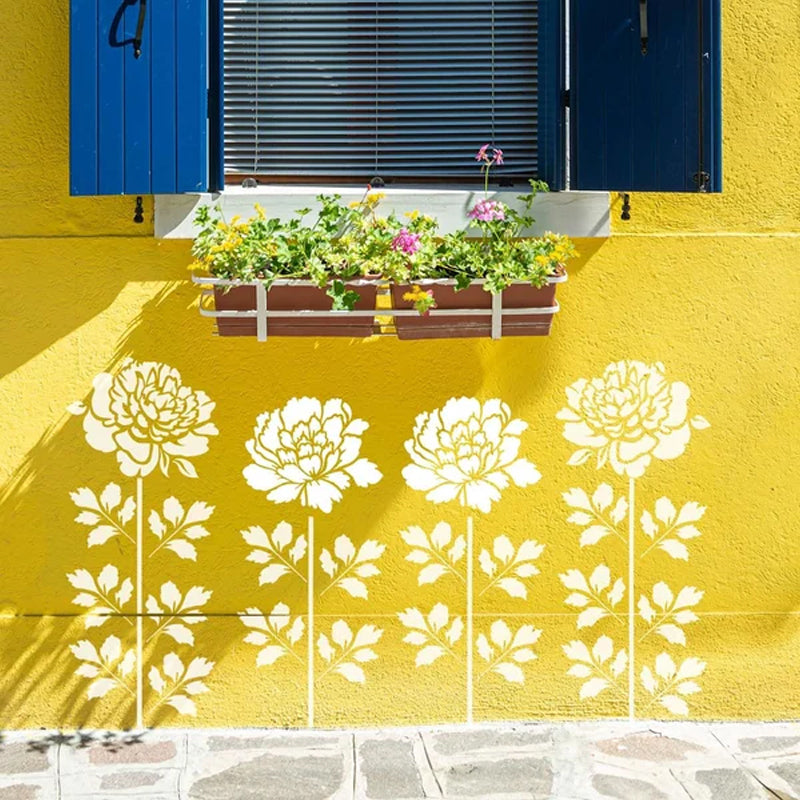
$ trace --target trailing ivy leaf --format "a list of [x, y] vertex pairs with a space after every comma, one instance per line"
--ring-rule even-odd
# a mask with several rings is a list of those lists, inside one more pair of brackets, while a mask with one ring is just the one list
[[345, 283], [340, 280], [334, 280], [325, 293], [332, 298], [332, 310], [337, 311], [350, 311], [354, 310], [356, 302], [361, 298], [358, 292], [348, 289]]

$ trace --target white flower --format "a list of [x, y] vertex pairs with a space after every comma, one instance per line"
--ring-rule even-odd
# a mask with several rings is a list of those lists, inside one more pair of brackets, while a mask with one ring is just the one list
[[302, 504], [329, 513], [334, 503], [342, 500], [342, 492], [353, 482], [361, 488], [376, 483], [383, 477], [374, 463], [359, 457], [362, 435], [369, 423], [353, 417], [350, 406], [340, 399], [330, 399], [323, 404], [317, 398], [303, 397], [290, 399], [283, 408], [261, 414], [257, 419], [253, 438], [245, 444], [254, 462], [243, 470], [246, 481], [253, 488], [267, 493], [267, 499], [276, 503], [287, 503], [299, 498]]
[[188, 459], [208, 451], [208, 437], [219, 432], [209, 420], [215, 405], [204, 392], [194, 390], [183, 384], [178, 371], [162, 363], [128, 361], [117, 375], [101, 372], [93, 381], [93, 392], [88, 409], [75, 404], [69, 409], [76, 413], [85, 413], [83, 424], [87, 441], [94, 449], [105, 453], [115, 452], [122, 472], [128, 476], [146, 476], [158, 467], [166, 475], [172, 461], [186, 476], [197, 477], [197, 472]]
[[536, 483], [542, 477], [535, 466], [524, 458], [518, 458], [520, 443], [519, 437], [528, 427], [524, 420], [512, 419], [509, 407], [497, 398], [481, 404], [477, 399], [463, 397], [449, 399], [445, 407], [417, 415], [412, 439], [406, 441], [405, 447], [413, 462], [401, 471], [410, 488], [427, 492], [426, 499], [436, 503], [458, 499], [462, 505], [488, 512], [492, 503], [500, 499], [501, 493], [511, 482], [522, 487]]
[[[601, 378], [578, 380], [566, 389], [568, 407], [557, 413], [557, 418], [565, 422], [563, 434], [567, 440], [581, 447], [570, 459], [571, 464], [583, 463], [596, 451], [598, 469], [609, 461], [616, 473], [634, 478], [641, 477], [653, 457], [660, 459], [674, 459], [682, 454], [690, 438], [690, 423], [687, 417], [687, 402], [690, 395], [689, 388], [682, 382], [667, 382], [662, 363], [648, 365], [638, 361], [620, 361], [607, 366]], [[704, 419], [698, 417], [691, 422], [698, 428], [708, 426]]]

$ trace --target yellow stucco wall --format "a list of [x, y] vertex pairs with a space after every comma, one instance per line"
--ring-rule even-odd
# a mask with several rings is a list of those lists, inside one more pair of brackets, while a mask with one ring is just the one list
[[[315, 725], [457, 722], [466, 719], [466, 634], [431, 665], [414, 666], [421, 646], [410, 642], [398, 612], [447, 605], [449, 621], [467, 618], [465, 556], [454, 573], [422, 586], [400, 531], [448, 522], [456, 538], [474, 523], [473, 622], [476, 637], [502, 618], [513, 632], [527, 625], [541, 632], [531, 648], [538, 658], [517, 661], [524, 683], [492, 670], [476, 645], [472, 686], [475, 720], [626, 715], [629, 709], [628, 667], [620, 671], [594, 698], [578, 696], [592, 676], [575, 668], [564, 645], [612, 640], [614, 655], [630, 646], [627, 593], [604, 619], [581, 628], [561, 576], [578, 569], [586, 578], [601, 564], [629, 584], [628, 514], [623, 514], [614, 533], [585, 548], [563, 493], [609, 484], [615, 499], [630, 492], [629, 478], [591, 459], [576, 467], [566, 463], [577, 448], [562, 436], [565, 388], [622, 360], [664, 365], [666, 380], [689, 386], [689, 417], [703, 416], [711, 427], [694, 427], [680, 457], [654, 460], [634, 483], [635, 602], [664, 582], [674, 595], [687, 586], [704, 593], [681, 623], [685, 644], [636, 615], [634, 712], [639, 716], [673, 716], [641, 680], [642, 667], [653, 669], [662, 690], [670, 659], [688, 675], [684, 698], [692, 718], [794, 718], [800, 715], [800, 604], [798, 364], [800, 277], [800, 57], [795, 49], [800, 13], [794, 0], [724, 0], [724, 193], [720, 196], [634, 196], [631, 222], [616, 222], [610, 239], [579, 243], [584, 254], [558, 295], [563, 307], [548, 339], [403, 343], [393, 340], [285, 340], [268, 343], [212, 337], [210, 324], [196, 315], [196, 293], [187, 282], [188, 243], [153, 240], [150, 207], [147, 225], [131, 225], [133, 205], [129, 198], [68, 198], [67, 6], [55, 0], [0, 4], [2, 60], [0, 147], [0, 420], [0, 727], [136, 724], [136, 677], [112, 659], [114, 689], [90, 700], [87, 688], [98, 678], [73, 651], [79, 641], [136, 650], [135, 601], [99, 627], [87, 627], [66, 574], [85, 569], [95, 578], [108, 563], [119, 570], [114, 595], [136, 570], [136, 544], [119, 535], [91, 548], [69, 493], [119, 484], [123, 498], [135, 495], [137, 480], [121, 473], [114, 455], [90, 447], [80, 418], [65, 411], [74, 400], [90, 401], [94, 376], [123, 370], [125, 358], [167, 364], [215, 403], [208, 453], [193, 458], [198, 479], [155, 471], [143, 479], [144, 594], [161, 599], [164, 584], [212, 590], [188, 644], [162, 634], [144, 644], [142, 702], [145, 725], [306, 725], [308, 718], [306, 635], [272, 665], [256, 666], [260, 646], [243, 641], [248, 629], [236, 614], [249, 608], [269, 612], [280, 602], [305, 619], [308, 606], [306, 560], [276, 582], [261, 585], [241, 531], [258, 524], [270, 533], [283, 519], [305, 536], [310, 509], [271, 503], [242, 478], [257, 416], [296, 397], [341, 398], [367, 423], [360, 450], [384, 475], [374, 486], [349, 488], [330, 514], [312, 509], [317, 557], [343, 533], [357, 546], [370, 539], [386, 547], [374, 562], [381, 574], [365, 577], [368, 600], [325, 585], [330, 580], [317, 561], [314, 607], [315, 638], [343, 619], [352, 630], [383, 631], [359, 683], [335, 672], [315, 648]], [[463, 396], [484, 402], [499, 397], [529, 428], [519, 435], [520, 455], [535, 464], [542, 478], [531, 487], [509, 486], [487, 514], [452, 502], [435, 506], [401, 477], [416, 416]], [[148, 517], [170, 497], [214, 506], [193, 561], [158, 545]], [[640, 516], [661, 498], [704, 506], [698, 537], [685, 538], [688, 560], [650, 546]], [[517, 549], [527, 539], [544, 545], [523, 599], [488, 584], [478, 556], [504, 534]], [[153, 685], [151, 667], [168, 676], [172, 652], [187, 666], [197, 657], [214, 663], [201, 694], [174, 693], [196, 701], [196, 717], [179, 713]], [[159, 623], [143, 620], [145, 641]], [[136, 539], [133, 517], [125, 530]]]

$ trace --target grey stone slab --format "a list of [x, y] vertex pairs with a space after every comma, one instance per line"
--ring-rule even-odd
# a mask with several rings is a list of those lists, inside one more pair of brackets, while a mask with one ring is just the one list
[[686, 761], [695, 758], [706, 752], [706, 749], [694, 743], [663, 735], [657, 732], [649, 731], [643, 731], [616, 738], [598, 740], [594, 743], [594, 747], [601, 752], [608, 755], [657, 763]]
[[393, 800], [397, 798], [425, 798], [425, 793], [421, 776], [415, 759], [413, 744], [409, 739], [371, 739], [362, 743], [358, 750], [358, 763], [362, 774], [366, 782], [366, 797], [372, 800]]
[[[709, 800], [762, 800], [771, 798], [769, 794], [749, 773], [742, 769], [730, 768], [715, 768], [696, 771], [693, 777], [694, 781], [706, 787], [709, 793]], [[692, 788], [687, 787], [690, 793]]]
[[0, 774], [5, 775], [41, 773], [47, 771], [50, 766], [48, 755], [49, 748], [37, 748], [26, 742], [12, 742], [0, 745]]
[[446, 756], [450, 756], [468, 752], [479, 752], [483, 750], [499, 748], [510, 749], [528, 748], [534, 746], [548, 745], [552, 743], [552, 728], [548, 727], [543, 728], [531, 727], [511, 730], [497, 729], [454, 731], [443, 732], [434, 734], [429, 740], [437, 753]]
[[445, 796], [492, 798], [501, 798], [505, 795], [522, 794], [536, 798], [550, 796], [553, 784], [553, 770], [550, 761], [544, 758], [521, 757], [519, 758], [497, 758], [489, 760], [474, 760], [452, 766], [440, 775]]
[[163, 777], [159, 772], [143, 771], [125, 771], [107, 774], [102, 776], [99, 785], [100, 790], [110, 790], [114, 791], [146, 787], [151, 787], [159, 783]]
[[264, 735], [246, 735], [242, 736], [230, 735], [211, 736], [208, 740], [208, 749], [213, 752], [218, 751], [264, 749], [294, 749], [298, 750], [335, 749], [340, 746], [341, 735], [324, 736], [296, 736]]
[[43, 787], [29, 784], [16, 784], [10, 786], [0, 787], [0, 800], [43, 800], [47, 796]]
[[212, 775], [196, 780], [189, 788], [188, 797], [192, 800], [259, 800], [328, 800], [341, 788], [345, 772], [342, 756], [306, 756], [296, 758], [266, 754], [237, 764]]
[[618, 800], [654, 800], [672, 800], [679, 796], [674, 793], [666, 794], [649, 781], [616, 775], [604, 774], [595, 774], [592, 779], [592, 787], [603, 797], [614, 798]]
[[786, 760], [779, 763], [774, 763], [769, 765], [769, 770], [779, 776], [790, 787], [792, 791], [800, 795], [800, 761], [795, 760], [791, 761]]
[[738, 743], [740, 751], [747, 754], [759, 754], [769, 752], [778, 752], [797, 748], [800, 743], [800, 736], [760, 736], [760, 737], [740, 739]]

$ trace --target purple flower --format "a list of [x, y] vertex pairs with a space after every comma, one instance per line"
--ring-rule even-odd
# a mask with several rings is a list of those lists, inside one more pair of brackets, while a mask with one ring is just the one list
[[484, 222], [488, 222], [505, 219], [505, 208], [504, 204], [498, 201], [488, 200], [480, 200], [468, 214], [469, 218]]
[[408, 255], [413, 255], [419, 248], [419, 244], [420, 234], [414, 234], [409, 232], [406, 228], [402, 228], [394, 238], [391, 243], [391, 248], [396, 251], [401, 251]]

